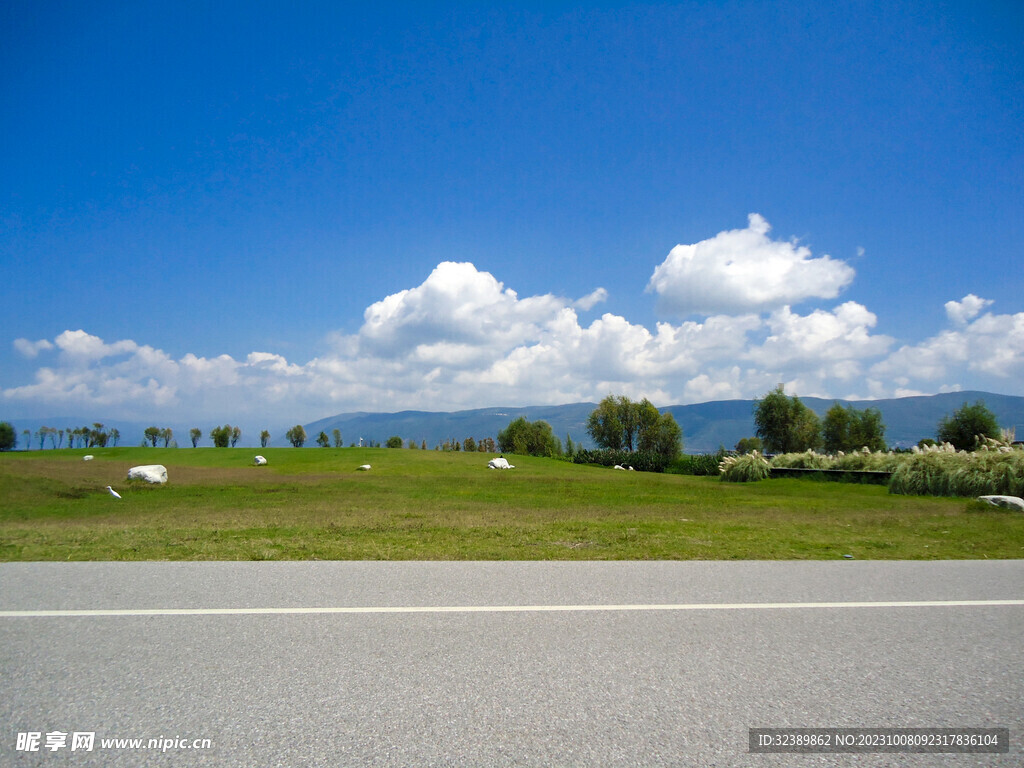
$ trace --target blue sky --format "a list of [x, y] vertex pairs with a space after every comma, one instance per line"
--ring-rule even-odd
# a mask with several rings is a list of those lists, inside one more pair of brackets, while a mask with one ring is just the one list
[[59, 2], [10, 0], [0, 12], [0, 419], [72, 414], [98, 418], [295, 423], [346, 411], [436, 410], [597, 400], [610, 392], [648, 398], [659, 405], [761, 396], [779, 382], [803, 396], [873, 398], [966, 389], [1024, 395], [1024, 45], [1024, 12], [1019, 2], [925, 2], [469, 3]]

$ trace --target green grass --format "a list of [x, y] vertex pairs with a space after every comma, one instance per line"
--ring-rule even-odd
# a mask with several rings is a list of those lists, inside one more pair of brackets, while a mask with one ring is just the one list
[[[83, 462], [84, 449], [0, 454], [0, 561], [70, 560], [503, 559], [835, 559], [847, 554], [863, 559], [1024, 558], [1024, 515], [980, 506], [962, 499], [892, 495], [883, 487], [809, 482], [785, 479], [737, 484], [719, 482], [718, 478], [620, 471], [523, 456], [510, 457], [514, 471], [487, 470], [487, 455], [389, 449], [163, 449], [117, 448], [91, 450], [96, 460]], [[125, 482], [129, 466], [160, 462], [168, 468], [169, 484], [160, 487]], [[250, 465], [257, 451], [270, 460], [265, 468]], [[119, 502], [106, 493], [108, 483], [124, 496]], [[365, 462], [374, 466], [369, 473], [354, 469]]]

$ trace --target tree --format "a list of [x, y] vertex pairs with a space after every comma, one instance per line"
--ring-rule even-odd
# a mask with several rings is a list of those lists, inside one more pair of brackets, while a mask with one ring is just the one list
[[85, 429], [89, 437], [88, 447], [105, 447], [109, 438], [109, 434], [104, 428], [103, 424], [98, 422], [93, 424], [92, 430]]
[[202, 436], [202, 431], [198, 428], [190, 428], [190, 437], [193, 448], [197, 448], [198, 442]]
[[[682, 431], [671, 413], [658, 414], [655, 408], [653, 419], [648, 412], [645, 418], [642, 411], [638, 411], [641, 415], [642, 430], [638, 442], [638, 450], [653, 453], [671, 461], [678, 457], [682, 449]], [[650, 405], [645, 399], [644, 403]]]
[[826, 414], [822, 424], [823, 448], [830, 453], [857, 451], [865, 447], [872, 451], [885, 450], [884, 434], [885, 430], [880, 410], [872, 408], [861, 411], [851, 406], [845, 407], [835, 402]]
[[467, 437], [463, 442], [463, 450], [467, 452], [477, 452], [477, 447], [475, 439], [472, 437]]
[[747, 437], [739, 440], [735, 446], [735, 452], [745, 455], [754, 451], [762, 451], [762, 442], [760, 438], [756, 437]]
[[334, 428], [332, 432], [334, 443], [334, 447], [339, 448], [343, 445], [342, 439], [342, 435], [340, 429]]
[[656, 407], [646, 398], [636, 404], [624, 396], [608, 395], [588, 417], [587, 430], [599, 447], [611, 450], [640, 451], [653, 452], [671, 459], [678, 455], [682, 449], [682, 430], [670, 413], [660, 414]]
[[330, 446], [330, 440], [328, 436], [325, 431], [320, 431], [320, 432], [317, 438], [317, 443], [319, 447], [326, 448]]
[[212, 429], [210, 433], [210, 437], [213, 442], [215, 447], [228, 447], [231, 437], [231, 431], [232, 429], [230, 425], [223, 425]]
[[268, 430], [263, 430], [260, 434], [261, 447], [264, 448], [266, 447], [268, 443], [270, 438], [270, 434]]
[[301, 425], [296, 425], [286, 432], [286, 438], [290, 441], [293, 446], [298, 448], [303, 447], [307, 437], [305, 430]]
[[938, 442], [949, 442], [959, 450], [972, 450], [976, 447], [979, 436], [1000, 439], [1001, 433], [995, 416], [980, 400], [971, 405], [965, 402], [962, 407], [949, 416], [942, 418], [937, 429]]
[[120, 438], [120, 431], [116, 428], [111, 428], [109, 431], [109, 435], [111, 444], [116, 447], [117, 444]]
[[230, 443], [231, 447], [235, 447], [241, 436], [241, 429], [236, 426], [231, 428], [230, 437]]
[[17, 444], [17, 436], [15, 428], [8, 422], [0, 422], [0, 451], [8, 451], [14, 449]]
[[403, 439], [399, 436], [390, 436], [386, 442], [385, 447], [390, 448], [403, 448]]
[[542, 456], [557, 456], [562, 454], [561, 444], [558, 438], [554, 436], [551, 425], [544, 421], [530, 422], [522, 416], [513, 421], [502, 431], [498, 435], [498, 445], [501, 451], [523, 455]]
[[151, 443], [152, 447], [156, 447], [157, 441], [161, 435], [161, 431], [157, 426], [151, 426], [144, 430], [144, 438]]
[[40, 442], [40, 450], [44, 450], [46, 438], [50, 438], [52, 448], [56, 448], [56, 437], [57, 429], [46, 426], [41, 426], [36, 434]]
[[602, 400], [594, 411], [589, 415], [587, 423], [587, 431], [600, 447], [613, 450], [618, 450], [624, 447], [624, 426], [622, 422], [622, 410], [620, 400], [610, 395]]
[[168, 427], [160, 430], [160, 438], [163, 440], [165, 448], [169, 446], [173, 438], [173, 432], [172, 428]]
[[779, 385], [755, 404], [754, 417], [757, 436], [761, 438], [766, 451], [773, 453], [784, 453], [801, 452], [820, 446], [820, 421], [815, 413], [800, 401], [797, 396], [787, 397], [784, 392], [783, 384]]

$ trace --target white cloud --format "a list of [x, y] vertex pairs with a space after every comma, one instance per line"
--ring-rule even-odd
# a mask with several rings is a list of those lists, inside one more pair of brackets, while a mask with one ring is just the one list
[[[786, 304], [765, 315], [752, 312], [710, 315], [701, 321], [658, 322], [653, 330], [610, 312], [583, 324], [577, 312], [582, 303], [548, 294], [522, 297], [473, 264], [441, 263], [420, 285], [389, 296], [367, 308], [359, 331], [331, 335], [331, 351], [301, 365], [273, 352], [255, 351], [240, 360], [227, 355], [201, 357], [189, 352], [178, 357], [134, 340], [106, 341], [82, 330], [66, 331], [51, 341], [16, 341], [18, 351], [30, 350], [49, 363], [37, 369], [31, 383], [2, 390], [5, 404], [30, 403], [69, 413], [97, 413], [121, 417], [232, 420], [246, 417], [306, 421], [344, 411], [451, 410], [492, 405], [554, 404], [599, 399], [612, 392], [667, 404], [759, 396], [782, 381], [789, 392], [827, 397], [885, 397], [954, 388], [975, 382], [1019, 380], [1024, 374], [1024, 314], [998, 315], [981, 312], [992, 303], [972, 296], [946, 306], [953, 326], [917, 344], [905, 344], [894, 352], [895, 339], [875, 332], [878, 316], [856, 301], [799, 314]], [[601, 288], [590, 297], [603, 298]]]
[[573, 306], [583, 311], [588, 311], [598, 304], [606, 301], [608, 297], [608, 291], [601, 286], [591, 293], [575, 301]]
[[761, 215], [752, 212], [747, 229], [724, 231], [712, 238], [689, 245], [677, 245], [654, 271], [646, 289], [658, 295], [662, 311], [678, 316], [766, 311], [812, 298], [834, 298], [854, 278], [854, 270], [843, 262], [824, 256], [812, 259], [810, 250], [793, 242], [773, 241], [767, 236], [771, 226]]
[[871, 330], [877, 323], [877, 317], [863, 306], [854, 302], [846, 302], [832, 311], [816, 310], [805, 316], [796, 314], [787, 306], [772, 313], [768, 320], [770, 334], [761, 347], [751, 351], [750, 359], [763, 366], [779, 366], [794, 370], [818, 369], [825, 376], [845, 380], [861, 374], [859, 361], [875, 358], [886, 353], [894, 340], [885, 335], [871, 335]]
[[30, 359], [36, 358], [41, 351], [53, 350], [53, 344], [47, 340], [39, 340], [35, 342], [30, 341], [24, 338], [17, 338], [13, 343], [16, 350], [24, 357]]
[[982, 311], [993, 303], [991, 300], [981, 299], [973, 294], [969, 294], [960, 301], [950, 301], [945, 304], [945, 308], [947, 315], [952, 322], [959, 326], [965, 325]]
[[993, 303], [970, 294], [959, 302], [949, 301], [945, 306], [949, 318], [955, 327], [944, 330], [920, 343], [901, 347], [888, 358], [874, 366], [873, 373], [883, 376], [904, 376], [914, 381], [931, 383], [933, 388], [938, 381], [945, 387], [959, 386], [949, 382], [972, 374], [998, 381], [1024, 377], [1024, 312], [1010, 315], [977, 314]]

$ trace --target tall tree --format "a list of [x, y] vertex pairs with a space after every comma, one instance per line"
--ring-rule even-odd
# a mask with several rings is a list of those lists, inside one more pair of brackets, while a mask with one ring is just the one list
[[337, 428], [332, 429], [332, 434], [334, 442], [334, 447], [341, 448], [343, 444], [341, 431]]
[[624, 447], [624, 426], [622, 422], [620, 404], [618, 398], [610, 395], [602, 400], [597, 407], [589, 416], [587, 422], [587, 430], [597, 445], [603, 448], [614, 450], [618, 450]]
[[829, 453], [857, 451], [865, 447], [872, 451], [885, 450], [884, 434], [885, 430], [881, 412], [875, 408], [859, 410], [851, 406], [844, 407], [835, 402], [826, 414], [822, 424], [823, 447]]
[[678, 455], [682, 448], [682, 430], [670, 413], [661, 414], [653, 404], [646, 398], [637, 403], [632, 402], [628, 397], [608, 395], [588, 417], [587, 430], [599, 447], [612, 450], [641, 451], [650, 451], [671, 459]]
[[980, 399], [970, 406], [966, 401], [961, 408], [941, 420], [937, 429], [938, 442], [949, 442], [959, 450], [972, 450], [977, 447], [978, 437], [1001, 438], [1001, 432], [995, 416]]
[[268, 443], [270, 438], [270, 434], [268, 430], [263, 430], [260, 434], [261, 447], [264, 448], [266, 447]]
[[202, 436], [202, 431], [198, 428], [190, 428], [190, 438], [192, 443], [193, 449], [197, 447], [198, 443]]
[[231, 428], [230, 437], [230, 443], [231, 447], [235, 447], [237, 443], [240, 439], [242, 433], [240, 427], [235, 426]]
[[161, 436], [162, 430], [155, 426], [150, 426], [144, 430], [144, 438], [151, 443], [152, 447], [156, 447], [157, 441]]
[[293, 446], [293, 447], [302, 448], [307, 438], [306, 433], [302, 425], [296, 425], [286, 432], [286, 437]]
[[231, 431], [232, 429], [230, 425], [223, 425], [212, 429], [209, 436], [213, 442], [215, 447], [228, 447], [231, 439]]
[[787, 397], [784, 392], [784, 386], [780, 384], [755, 404], [754, 417], [757, 436], [761, 438], [766, 451], [773, 453], [801, 452], [820, 446], [820, 421], [816, 414], [812, 411], [795, 396]]
[[13, 425], [8, 422], [0, 422], [0, 451], [8, 451], [14, 449], [17, 444], [17, 435], [16, 430]]
[[323, 448], [326, 448], [330, 446], [330, 440], [328, 436], [325, 432], [321, 430], [318, 436], [316, 441], [318, 445]]
[[505, 429], [498, 433], [498, 446], [502, 452], [508, 452], [522, 455], [543, 456], [560, 456], [562, 452], [560, 440], [555, 436], [549, 423], [541, 420], [530, 422], [522, 416], [511, 422]]

